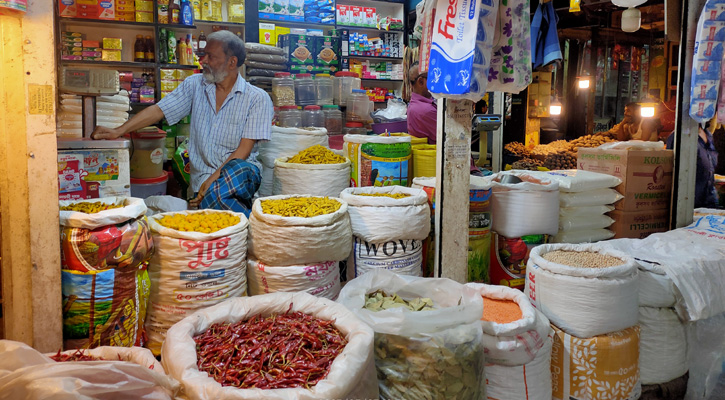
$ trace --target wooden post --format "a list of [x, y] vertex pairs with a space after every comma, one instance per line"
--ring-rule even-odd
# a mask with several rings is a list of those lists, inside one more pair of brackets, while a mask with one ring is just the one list
[[468, 270], [468, 221], [470, 178], [471, 123], [473, 112], [473, 102], [466, 100], [448, 100], [438, 99], [437, 133], [437, 170], [435, 223], [436, 251], [436, 276], [447, 278], [463, 283], [467, 282]]

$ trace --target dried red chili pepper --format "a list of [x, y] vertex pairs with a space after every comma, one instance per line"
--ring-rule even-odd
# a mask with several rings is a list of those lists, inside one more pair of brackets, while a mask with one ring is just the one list
[[84, 354], [83, 349], [79, 349], [74, 352], [69, 354], [63, 353], [59, 350], [55, 355], [50, 356], [50, 358], [57, 362], [64, 362], [87, 361], [93, 361], [104, 360], [101, 358], [95, 357], [88, 355]]
[[197, 367], [224, 386], [267, 389], [303, 387], [310, 388], [326, 377], [333, 361], [342, 351], [347, 341], [340, 331], [334, 327], [334, 321], [324, 321], [300, 312], [291, 312], [291, 308], [284, 314], [265, 317], [257, 316], [233, 324], [225, 323], [214, 324], [205, 332], [194, 337], [197, 354]]

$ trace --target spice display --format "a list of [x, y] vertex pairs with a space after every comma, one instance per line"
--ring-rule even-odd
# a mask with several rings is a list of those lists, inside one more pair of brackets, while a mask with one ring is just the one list
[[519, 142], [512, 142], [504, 145], [504, 152], [507, 154], [520, 157], [530, 157], [530, 150], [525, 147], [523, 143]]
[[206, 213], [180, 214], [167, 215], [156, 221], [163, 226], [172, 229], [189, 232], [212, 233], [228, 227], [236, 225], [240, 222], [240, 217], [225, 213], [217, 212], [204, 212]]
[[263, 213], [267, 214], [278, 215], [286, 217], [304, 217], [306, 218], [333, 213], [340, 209], [342, 203], [336, 200], [326, 197], [290, 197], [290, 198], [274, 200], [262, 200], [261, 205]]
[[232, 386], [240, 388], [274, 389], [303, 387], [310, 388], [326, 377], [335, 358], [341, 353], [347, 342], [342, 333], [333, 325], [335, 321], [325, 321], [300, 312], [289, 312], [285, 314], [263, 317], [258, 315], [248, 320], [235, 323], [215, 323], [205, 332], [194, 337], [197, 354], [197, 365], [200, 371], [204, 371], [223, 386]]
[[72, 353], [64, 353], [60, 350], [54, 355], [50, 356], [50, 358], [57, 362], [64, 362], [87, 361], [95, 361], [104, 360], [103, 358], [95, 357], [88, 355], [84, 354], [83, 349], [79, 349]]
[[588, 148], [597, 147], [605, 143], [615, 141], [612, 138], [598, 135], [585, 135], [569, 142], [571, 149], [575, 152], [580, 148]]
[[545, 159], [543, 165], [546, 168], [550, 170], [572, 169], [576, 169], [577, 162], [577, 158], [576, 153], [565, 151], [566, 152], [554, 153], [548, 154]]
[[272, 91], [272, 96], [274, 100], [274, 104], [277, 106], [295, 106], [295, 94], [294, 87], [290, 86], [273, 86]]
[[410, 197], [410, 194], [404, 193], [356, 193], [355, 195], [359, 196], [378, 197], [388, 197], [396, 199], [400, 199]]
[[424, 311], [433, 310], [433, 301], [429, 298], [418, 298], [408, 301], [401, 298], [396, 294], [388, 295], [383, 290], [379, 290], [366, 295], [366, 300], [364, 308], [373, 311], [378, 311], [401, 307], [405, 307], [412, 311]]
[[622, 265], [626, 262], [619, 258], [595, 252], [579, 251], [574, 251], [556, 250], [543, 255], [543, 258], [548, 261], [569, 266], [592, 268], [602, 268]]
[[521, 308], [517, 303], [511, 300], [505, 300], [495, 299], [484, 296], [482, 296], [483, 300], [483, 313], [482, 320], [503, 324], [513, 322], [521, 319], [523, 315]]
[[60, 211], [71, 211], [80, 212], [88, 214], [94, 214], [104, 210], [115, 209], [123, 207], [123, 205], [119, 204], [108, 204], [101, 202], [79, 202], [81, 203], [76, 203], [66, 206], [60, 207]]
[[288, 163], [307, 164], [340, 164], [346, 162], [346, 158], [338, 155], [326, 148], [320, 145], [315, 145], [304, 150], [292, 157], [287, 161]]
[[539, 160], [529, 158], [525, 158], [520, 160], [513, 163], [512, 165], [512, 169], [521, 170], [528, 170], [537, 171], [541, 167], [543, 167], [543, 163]]

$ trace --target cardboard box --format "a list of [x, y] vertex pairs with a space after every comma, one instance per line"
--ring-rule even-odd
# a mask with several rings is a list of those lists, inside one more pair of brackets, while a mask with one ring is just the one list
[[283, 35], [283, 47], [289, 61], [290, 66], [314, 66], [314, 55], [316, 55], [314, 43], [314, 38], [306, 35], [300, 35], [290, 34], [288, 35]]
[[277, 37], [275, 34], [275, 25], [270, 23], [259, 23], [259, 43], [262, 44], [272, 45], [272, 46], [276, 45], [276, 41]]
[[608, 228], [615, 233], [614, 239], [625, 238], [643, 239], [653, 233], [660, 232], [666, 232], [669, 228], [669, 209], [662, 209], [658, 210], [634, 211], [625, 211], [615, 210], [607, 214], [616, 221]]
[[322, 36], [313, 38], [315, 52], [314, 58], [315, 58], [314, 62], [316, 66], [329, 67], [333, 72], [339, 70], [340, 62], [340, 39], [332, 36]]
[[291, 32], [291, 28], [279, 26], [275, 26], [275, 43], [279, 43], [279, 37], [283, 35], [289, 34]]
[[122, 50], [122, 39], [120, 38], [104, 38], [103, 37], [102, 42], [103, 49], [108, 50]]
[[108, 50], [104, 49], [103, 51], [102, 49], [102, 61], [120, 61], [122, 60], [121, 55], [121, 50]]
[[614, 189], [624, 195], [623, 199], [614, 204], [615, 209], [626, 211], [640, 211], [647, 210], [668, 209], [671, 195], [673, 174], [673, 150], [646, 151], [642, 150], [605, 150], [594, 148], [580, 148], [578, 152], [578, 169], [612, 175], [621, 179], [622, 183]]
[[77, 4], [77, 17], [80, 18], [96, 19], [111, 20], [115, 20], [115, 0], [76, 0], [73, 2]]

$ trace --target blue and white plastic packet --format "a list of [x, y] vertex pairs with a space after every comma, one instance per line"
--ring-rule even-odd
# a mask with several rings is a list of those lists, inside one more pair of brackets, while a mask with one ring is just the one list
[[691, 95], [689, 115], [699, 123], [706, 123], [716, 116], [720, 87], [722, 73], [721, 69], [725, 44], [725, 23], [721, 22], [725, 19], [725, 0], [707, 0], [698, 21], [691, 82]]
[[434, 22], [428, 74], [428, 87], [434, 98], [466, 99], [478, 102], [485, 94], [488, 82], [488, 72], [492, 50], [492, 41], [497, 18], [498, 1], [486, 0], [438, 0]]

